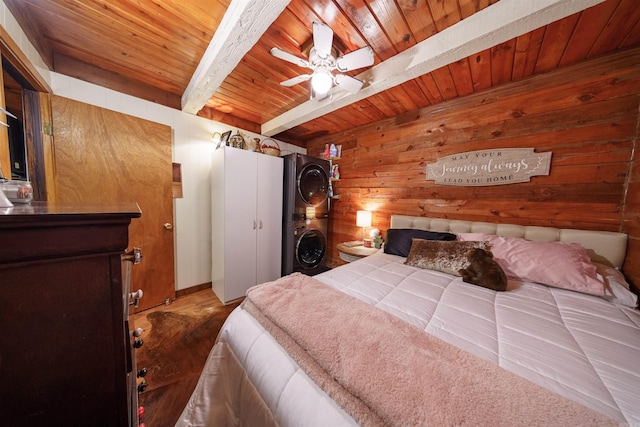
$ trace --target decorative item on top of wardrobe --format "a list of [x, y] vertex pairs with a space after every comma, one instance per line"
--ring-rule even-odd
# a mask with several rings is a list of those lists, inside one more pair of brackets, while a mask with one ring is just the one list
[[218, 132], [214, 132], [212, 138], [212, 142], [215, 146], [216, 151], [221, 145], [221, 134]]
[[260, 138], [253, 138], [253, 143], [252, 150], [257, 153], [262, 153], [262, 149], [261, 145]]
[[221, 134], [218, 132], [214, 132], [212, 138], [212, 142], [215, 146], [216, 150], [220, 148], [228, 145], [229, 139], [232, 132], [231, 130], [228, 131]]
[[277, 157], [279, 156], [281, 151], [279, 145], [277, 141], [271, 138], [265, 138], [261, 143], [261, 147], [262, 153], [273, 156]]
[[239, 129], [236, 133], [229, 138], [229, 143], [231, 147], [242, 149], [245, 149], [246, 145], [246, 142], [244, 136], [240, 133]]

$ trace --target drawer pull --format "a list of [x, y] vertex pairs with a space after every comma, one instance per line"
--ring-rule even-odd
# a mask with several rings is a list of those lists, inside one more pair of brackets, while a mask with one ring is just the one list
[[129, 261], [133, 263], [134, 264], [139, 264], [142, 260], [142, 253], [141, 248], [137, 248], [135, 246], [132, 250], [122, 255], [122, 260], [125, 261]]
[[140, 299], [142, 298], [144, 294], [142, 290], [138, 288], [138, 291], [130, 293], [129, 296], [129, 305], [133, 305], [136, 309], [139, 305]]

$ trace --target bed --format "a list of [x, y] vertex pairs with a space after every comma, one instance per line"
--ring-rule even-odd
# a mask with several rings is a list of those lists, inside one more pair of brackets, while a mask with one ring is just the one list
[[[220, 333], [196, 387], [179, 420], [177, 426], [225, 426], [490, 425], [640, 425], [640, 313], [635, 307], [638, 301], [619, 271], [624, 261], [628, 236], [620, 233], [485, 223], [392, 215], [385, 250], [310, 278], [297, 274], [251, 289], [245, 302], [231, 313]], [[468, 283], [439, 264], [430, 264], [416, 254], [416, 229], [437, 235], [455, 235], [454, 242], [419, 238], [423, 244], [449, 248], [471, 244], [486, 244], [509, 277], [507, 291], [499, 292]], [[567, 261], [553, 252], [559, 249], [578, 252]], [[592, 293], [593, 275], [603, 289], [602, 294]], [[565, 262], [583, 265], [577, 272]]]

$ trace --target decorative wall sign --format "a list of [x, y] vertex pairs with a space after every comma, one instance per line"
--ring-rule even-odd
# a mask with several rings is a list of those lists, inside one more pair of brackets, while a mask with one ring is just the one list
[[434, 180], [438, 184], [457, 186], [485, 186], [509, 184], [530, 181], [531, 176], [545, 175], [549, 173], [552, 152], [535, 153], [533, 148], [506, 148], [474, 151], [440, 158], [435, 162], [427, 165], [426, 180]]

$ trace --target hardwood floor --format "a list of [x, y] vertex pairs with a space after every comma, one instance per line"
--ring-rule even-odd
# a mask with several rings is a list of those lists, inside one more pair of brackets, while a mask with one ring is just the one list
[[206, 288], [198, 291], [179, 296], [174, 301], [167, 305], [162, 305], [139, 312], [131, 315], [136, 327], [142, 327], [146, 333], [150, 332], [152, 326], [146, 316], [153, 312], [175, 312], [185, 314], [200, 315], [204, 313], [213, 313], [217, 309], [225, 307], [214, 293], [211, 288]]
[[137, 369], [147, 368], [147, 376], [138, 379], [139, 384], [144, 380], [147, 384], [145, 391], [139, 393], [139, 403], [146, 410], [141, 422], [150, 427], [174, 426], [196, 384], [210, 350], [222, 324], [228, 315], [239, 303], [224, 306], [211, 289], [207, 288], [199, 291], [178, 297], [172, 304], [160, 306], [130, 315], [135, 328], [143, 328], [143, 345], [136, 352]]

